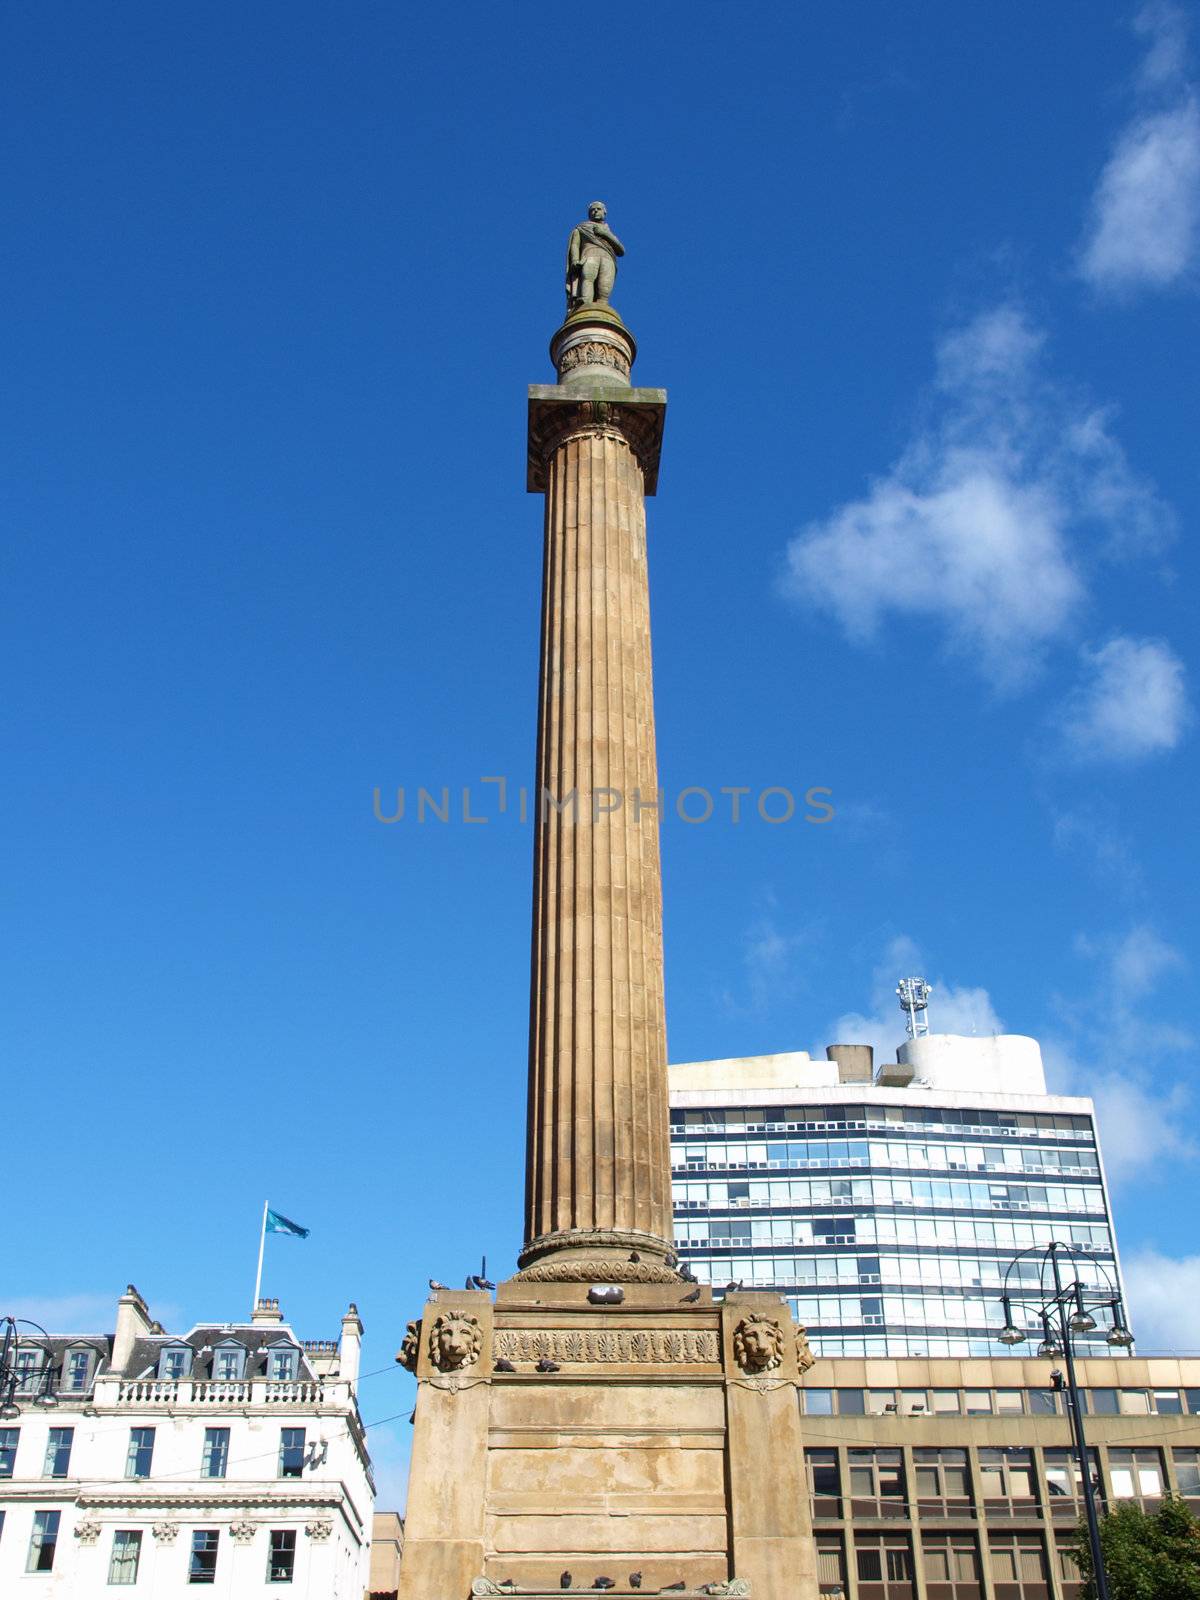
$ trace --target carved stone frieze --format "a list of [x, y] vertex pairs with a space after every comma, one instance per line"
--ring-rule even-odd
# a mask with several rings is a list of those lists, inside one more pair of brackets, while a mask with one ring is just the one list
[[101, 1524], [93, 1521], [81, 1521], [74, 1526], [74, 1534], [81, 1544], [91, 1545], [96, 1543], [101, 1533]]
[[631, 370], [631, 362], [625, 349], [606, 341], [592, 340], [574, 344], [563, 351], [558, 364], [560, 376], [581, 366], [607, 366], [628, 377]]
[[471, 1590], [472, 1597], [512, 1596], [520, 1592], [515, 1583], [497, 1583], [486, 1577], [481, 1576], [473, 1580]]
[[675, 1284], [682, 1282], [678, 1273], [662, 1265], [646, 1262], [599, 1260], [552, 1260], [534, 1263], [517, 1274], [518, 1279], [531, 1282], [561, 1282], [602, 1283], [621, 1282]]
[[430, 1331], [429, 1342], [430, 1359], [436, 1367], [445, 1372], [461, 1370], [477, 1361], [482, 1350], [482, 1332], [477, 1318], [465, 1312], [447, 1311], [436, 1318]]
[[646, 495], [654, 494], [656, 487], [663, 426], [663, 405], [635, 398], [657, 391], [629, 390], [630, 399], [623, 398], [619, 390], [613, 398], [573, 398], [551, 385], [554, 400], [531, 402], [529, 414], [527, 488], [540, 493], [546, 484], [546, 465], [553, 453], [569, 440], [587, 434], [622, 440], [634, 453], [642, 470]]
[[730, 1597], [750, 1597], [752, 1593], [750, 1581], [744, 1578], [732, 1578], [724, 1582], [707, 1584], [702, 1586], [699, 1592], [704, 1595]]
[[784, 1332], [779, 1322], [755, 1312], [742, 1318], [736, 1326], [733, 1337], [734, 1355], [739, 1366], [747, 1373], [760, 1374], [781, 1366], [784, 1347]]
[[679, 1329], [634, 1330], [560, 1329], [498, 1329], [492, 1338], [496, 1357], [516, 1362], [535, 1362], [544, 1358], [559, 1362], [633, 1364], [716, 1364], [720, 1358], [716, 1331]]

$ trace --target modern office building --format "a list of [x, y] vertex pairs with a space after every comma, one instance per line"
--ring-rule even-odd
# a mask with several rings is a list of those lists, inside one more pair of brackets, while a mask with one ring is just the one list
[[[698, 1276], [718, 1290], [731, 1281], [784, 1294], [818, 1356], [992, 1356], [1003, 1317], [999, 1297], [1005, 1273], [1021, 1252], [1057, 1239], [1080, 1251], [1082, 1280], [1121, 1293], [1116, 1243], [1091, 1100], [1048, 1094], [1039, 1045], [1020, 1036], [961, 1037], [917, 1030], [890, 1063], [876, 1067], [867, 1045], [831, 1045], [824, 1063], [803, 1052], [679, 1065], [669, 1068], [676, 1247]], [[1013, 1286], [1034, 1282], [1041, 1264], [1033, 1256], [1012, 1268]], [[1103, 1327], [1095, 1335], [1097, 1352], [1105, 1350]]]
[[33, 1594], [95, 1600], [124, 1585], [159, 1600], [210, 1590], [232, 1600], [274, 1589], [332, 1600], [360, 1600], [366, 1588], [374, 1487], [356, 1399], [362, 1325], [353, 1305], [342, 1319], [340, 1340], [298, 1341], [274, 1300], [260, 1300], [251, 1322], [207, 1323], [173, 1334], [152, 1320], [143, 1297], [131, 1286], [119, 1301], [114, 1332], [24, 1337], [14, 1354], [12, 1394], [0, 1408], [0, 1595]]

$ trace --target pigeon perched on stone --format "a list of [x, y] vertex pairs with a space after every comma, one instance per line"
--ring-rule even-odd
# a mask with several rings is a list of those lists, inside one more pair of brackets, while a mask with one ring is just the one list
[[687, 1586], [685, 1581], [681, 1580], [677, 1582], [666, 1586], [659, 1592], [666, 1593], [684, 1591]]
[[641, 1259], [640, 1255], [636, 1250], [631, 1252], [628, 1260], [632, 1263], [638, 1263]]
[[478, 1290], [489, 1291], [494, 1291], [497, 1285], [482, 1275], [472, 1275], [469, 1286]]
[[699, 1300], [701, 1292], [699, 1284], [690, 1292], [682, 1297], [682, 1303], [694, 1303]]
[[502, 1358], [495, 1361], [494, 1366], [494, 1371], [501, 1372], [511, 1373], [516, 1371], [514, 1364], [506, 1359]]
[[560, 1371], [559, 1365], [548, 1358], [544, 1357], [536, 1363], [536, 1370], [541, 1373], [552, 1373]]
[[667, 1267], [673, 1270], [678, 1266], [679, 1259], [677, 1254], [673, 1250], [668, 1252], [665, 1258], [665, 1263]]
[[573, 1580], [570, 1570], [564, 1570], [560, 1576], [560, 1590], [570, 1590]]
[[688, 1263], [685, 1262], [680, 1265], [678, 1270], [679, 1276], [684, 1282], [695, 1284], [698, 1280]]
[[595, 1580], [592, 1586], [594, 1590], [606, 1590], [615, 1588], [615, 1580], [606, 1576], [599, 1576]]
[[430, 1290], [435, 1293], [442, 1290], [446, 1290], [447, 1286], [431, 1277], [428, 1281]]
[[629, 1583], [631, 1588], [636, 1589], [640, 1589], [642, 1585], [643, 1575], [640, 1570], [629, 1574]]
[[738, 1280], [736, 1281], [730, 1281], [725, 1287], [724, 1292], [726, 1295], [739, 1292], [743, 1289], [743, 1284], [744, 1280]]

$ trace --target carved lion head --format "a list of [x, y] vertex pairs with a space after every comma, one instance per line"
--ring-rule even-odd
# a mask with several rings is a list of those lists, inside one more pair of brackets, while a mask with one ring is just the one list
[[477, 1318], [465, 1313], [450, 1311], [437, 1316], [430, 1334], [430, 1356], [433, 1364], [443, 1371], [453, 1371], [468, 1366], [478, 1359], [482, 1346], [482, 1334]]
[[736, 1325], [733, 1337], [734, 1354], [739, 1367], [748, 1372], [759, 1373], [778, 1367], [782, 1360], [784, 1344], [783, 1330], [777, 1322], [761, 1314], [749, 1314]]

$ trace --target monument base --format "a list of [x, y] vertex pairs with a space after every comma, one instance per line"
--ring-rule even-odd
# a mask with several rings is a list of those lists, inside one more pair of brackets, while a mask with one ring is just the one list
[[627, 1595], [750, 1595], [755, 1600], [816, 1600], [818, 1592], [796, 1390], [812, 1357], [783, 1300], [771, 1294], [740, 1293], [714, 1305], [708, 1288], [683, 1283], [530, 1281], [519, 1276], [501, 1285], [494, 1301], [483, 1292], [439, 1291], [406, 1339], [402, 1357], [419, 1382], [400, 1600], [466, 1600], [473, 1595], [559, 1596], [573, 1591]]

